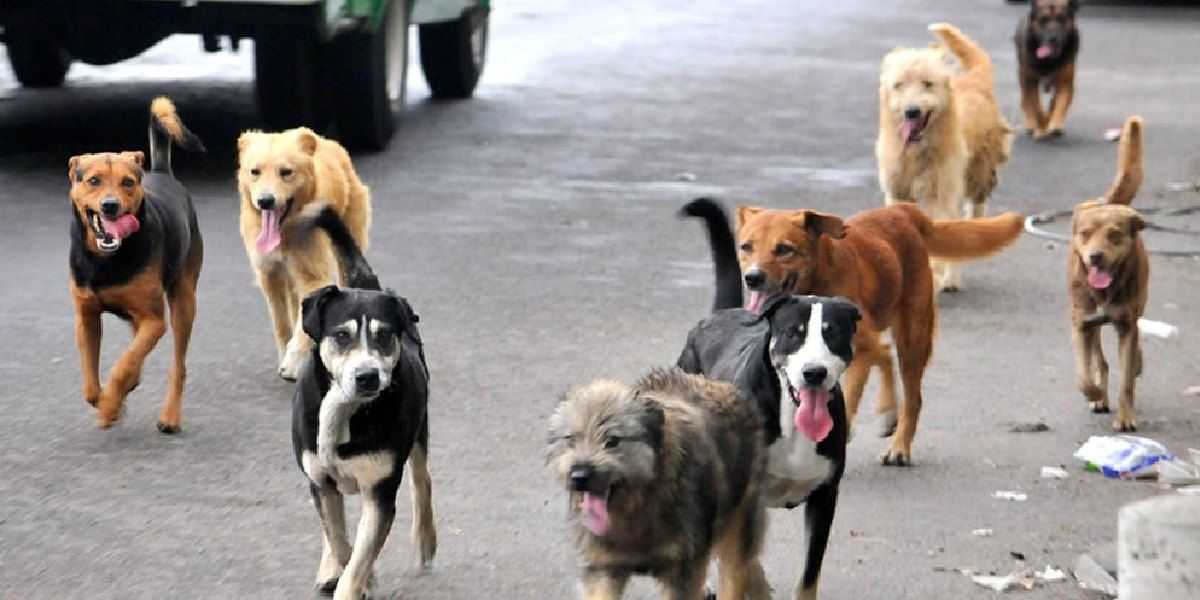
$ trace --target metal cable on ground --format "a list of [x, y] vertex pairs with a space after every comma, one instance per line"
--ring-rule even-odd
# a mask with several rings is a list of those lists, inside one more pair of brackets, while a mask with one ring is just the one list
[[[1047, 239], [1064, 242], [1070, 242], [1070, 236], [1049, 231], [1040, 226], [1064, 217], [1070, 217], [1073, 213], [1073, 209], [1059, 210], [1047, 211], [1026, 217], [1024, 225], [1025, 231], [1033, 235]], [[1200, 211], [1200, 204], [1179, 207], [1137, 207], [1138, 212], [1143, 215], [1159, 215], [1167, 217], [1182, 216]], [[1195, 236], [1200, 236], [1200, 230], [1159, 225], [1147, 220], [1146, 230]], [[1149, 253], [1166, 256], [1187, 257], [1195, 257], [1200, 256], [1200, 249], [1192, 250], [1175, 250], [1146, 248]]]

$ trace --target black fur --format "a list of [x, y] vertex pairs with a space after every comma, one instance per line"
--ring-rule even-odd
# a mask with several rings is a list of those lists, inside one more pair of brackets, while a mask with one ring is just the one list
[[680, 216], [696, 217], [704, 220], [709, 236], [713, 262], [715, 267], [716, 292], [712, 311], [743, 306], [743, 299], [740, 267], [736, 259], [735, 238], [727, 215], [722, 205], [710, 198], [697, 198], [680, 209]]

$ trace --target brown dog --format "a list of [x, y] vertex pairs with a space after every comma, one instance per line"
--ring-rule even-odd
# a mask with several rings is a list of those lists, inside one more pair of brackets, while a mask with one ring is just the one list
[[[1073, 98], [1076, 55], [1079, 49], [1080, 36], [1074, 19], [1080, 5], [1078, 0], [1032, 0], [1030, 10], [1020, 21], [1014, 38], [1019, 66], [1019, 80], [1026, 133], [1038, 138], [1062, 136], [1067, 112]], [[1049, 115], [1044, 114], [1038, 88], [1041, 83], [1052, 92]]]
[[1112, 426], [1117, 431], [1135, 431], [1134, 404], [1135, 379], [1142, 373], [1142, 356], [1139, 344], [1137, 320], [1143, 315], [1147, 301], [1149, 270], [1148, 257], [1139, 232], [1147, 226], [1144, 220], [1130, 205], [1142, 181], [1142, 120], [1138, 117], [1130, 117], [1125, 124], [1121, 139], [1117, 174], [1106, 197], [1079, 204], [1074, 211], [1068, 272], [1073, 340], [1076, 356], [1077, 385], [1095, 413], [1108, 413], [1108, 366], [1101, 347], [1100, 326], [1112, 322], [1119, 336], [1119, 353], [1122, 378], [1117, 416]]
[[326, 235], [297, 235], [298, 216], [307, 205], [316, 202], [327, 203], [347, 227], [362, 250], [367, 250], [371, 209], [368, 189], [358, 177], [345, 149], [335, 141], [321, 137], [306, 127], [301, 127], [278, 133], [247, 131], [238, 138], [239, 166], [237, 174], [240, 203], [239, 227], [248, 257], [271, 314], [279, 360], [278, 374], [285, 379], [294, 381], [311, 347], [311, 340], [304, 333], [299, 321], [301, 300], [314, 291], [333, 283], [336, 260]]
[[1003, 249], [1019, 236], [1024, 219], [1016, 212], [988, 218], [934, 222], [912, 203], [899, 203], [892, 206], [865, 211], [846, 220], [810, 210], [771, 210], [745, 205], [738, 209], [736, 231], [740, 247], [739, 260], [744, 280], [750, 290], [749, 310], [757, 312], [768, 293], [781, 292], [847, 298], [862, 309], [863, 317], [854, 338], [854, 358], [844, 376], [848, 418], [852, 424], [871, 366], [879, 367], [882, 377], [877, 410], [890, 416], [882, 433], [890, 436], [897, 427], [891, 350], [879, 337], [889, 329], [896, 346], [904, 392], [904, 412], [899, 415], [898, 432], [880, 458], [885, 465], [905, 465], [912, 459], [911, 447], [922, 402], [921, 381], [932, 351], [936, 314], [930, 256], [948, 260], [970, 260], [986, 257]]
[[[188, 150], [203, 150], [202, 142], [182, 125], [171, 102], [162, 96], [151, 103], [150, 135], [151, 167], [145, 172], [143, 152], [83, 154], [69, 160], [70, 196], [75, 219], [71, 230], [70, 287], [76, 311], [76, 337], [82, 365], [84, 399], [96, 408], [99, 426], [108, 428], [118, 419], [126, 395], [139, 384], [143, 361], [166, 331], [165, 308], [168, 303], [174, 340], [174, 360], [170, 369], [166, 399], [158, 417], [158, 429], [164, 433], [178, 433], [181, 423], [181, 400], [186, 372], [185, 359], [196, 308], [195, 293], [204, 251], [190, 195], [171, 174], [169, 145], [173, 141]], [[101, 388], [99, 374], [102, 312], [110, 312], [132, 323], [133, 341], [115, 363], [106, 384]]]

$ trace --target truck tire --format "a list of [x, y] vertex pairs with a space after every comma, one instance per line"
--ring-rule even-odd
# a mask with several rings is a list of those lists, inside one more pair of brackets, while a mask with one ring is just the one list
[[13, 14], [5, 29], [5, 42], [10, 63], [17, 79], [26, 88], [50, 88], [60, 86], [64, 81], [72, 60], [64, 42], [56, 36], [56, 29], [61, 32], [65, 29], [56, 28], [53, 19], [23, 11]]
[[422, 69], [433, 96], [437, 98], [454, 99], [466, 98], [471, 96], [482, 73], [486, 58], [489, 16], [487, 8], [477, 7], [466, 11], [458, 20], [439, 23], [421, 24], [419, 30], [420, 56]]
[[334, 122], [333, 135], [351, 150], [379, 151], [384, 149], [394, 132], [393, 101], [402, 101], [405, 82], [407, 60], [409, 0], [395, 0], [388, 3], [382, 22], [376, 31], [361, 30], [344, 33], [332, 40], [329, 46], [329, 70], [333, 75], [336, 97], [332, 102]]
[[264, 35], [255, 39], [255, 90], [258, 109], [265, 126], [271, 130], [281, 130], [302, 126], [321, 131], [329, 122], [328, 93], [321, 57], [321, 47], [314, 35], [308, 33], [278, 32], [268, 36]]

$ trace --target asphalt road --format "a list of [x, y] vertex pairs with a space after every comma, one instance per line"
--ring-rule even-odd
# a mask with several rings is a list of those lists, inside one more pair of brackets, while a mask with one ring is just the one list
[[[630, 378], [674, 360], [689, 327], [705, 314], [713, 295], [707, 245], [698, 224], [675, 219], [677, 206], [702, 193], [777, 207], [810, 207], [845, 215], [880, 204], [873, 154], [879, 57], [897, 45], [927, 45], [927, 22], [953, 21], [993, 52], [999, 97], [1010, 122], [1020, 123], [1011, 32], [1023, 8], [993, 0], [600, 2], [496, 1], [490, 64], [475, 99], [434, 104], [417, 75], [389, 152], [355, 157], [357, 171], [372, 188], [375, 214], [370, 259], [385, 282], [408, 296], [419, 313], [432, 373], [432, 467], [440, 548], [432, 574], [410, 569], [408, 496], [377, 568], [381, 598], [573, 598], [576, 576], [563, 494], [542, 467], [543, 430], [558, 393], [598, 376]], [[0, 598], [308, 598], [319, 555], [319, 525], [289, 445], [290, 385], [276, 378], [267, 314], [237, 236], [233, 145], [239, 131], [255, 126], [248, 55], [203, 55], [198, 40], [182, 37], [120, 67], [76, 67], [64, 90], [23, 92], [0, 66], [0, 434]], [[822, 583], [824, 599], [985, 598], [994, 594], [939, 566], [1010, 570], [1010, 550], [1025, 553], [1031, 566], [1061, 565], [1115, 537], [1117, 507], [1160, 492], [1154, 484], [1110, 481], [1082, 471], [1070, 455], [1089, 436], [1109, 433], [1109, 419], [1089, 414], [1073, 383], [1064, 280], [1065, 249], [1027, 235], [1001, 257], [967, 267], [965, 292], [941, 298], [941, 324], [911, 468], [879, 467], [870, 409], [860, 415]], [[169, 340], [154, 353], [123, 420], [110, 431], [97, 430], [82, 397], [67, 282], [67, 157], [86, 151], [144, 148], [145, 104], [160, 91], [174, 96], [184, 119], [213, 150], [205, 156], [176, 154], [176, 172], [194, 194], [207, 246], [181, 436], [157, 434], [153, 418], [164, 391]], [[1057, 210], [1104, 192], [1113, 174], [1116, 150], [1101, 134], [1134, 113], [1147, 119], [1146, 179], [1138, 205], [1194, 205], [1200, 195], [1163, 191], [1169, 182], [1199, 179], [1196, 108], [1200, 101], [1200, 10], [1088, 5], [1080, 16], [1084, 43], [1066, 138], [1046, 144], [1020, 138], [991, 205], [997, 210]], [[1148, 316], [1180, 326], [1177, 340], [1145, 339], [1146, 370], [1138, 386], [1140, 431], [1180, 452], [1200, 445], [1200, 400], [1181, 391], [1200, 382], [1200, 261], [1154, 257]], [[802, 556], [802, 515], [776, 511], [764, 557], [771, 583], [789, 591]], [[125, 326], [106, 316], [105, 368], [129, 339]], [[1031, 598], [1084, 598], [1071, 582], [1013, 594]], [[1064, 482], [1039, 479], [1040, 466], [1063, 464], [1072, 474]], [[1013, 434], [1010, 422], [1048, 423], [1048, 433]], [[992, 500], [995, 490], [1023, 490], [1026, 503]], [[639, 581], [628, 596], [651, 598], [653, 586]], [[1191, 240], [1154, 236], [1154, 244], [1187, 245]], [[972, 537], [976, 528], [994, 528], [994, 537]]]

